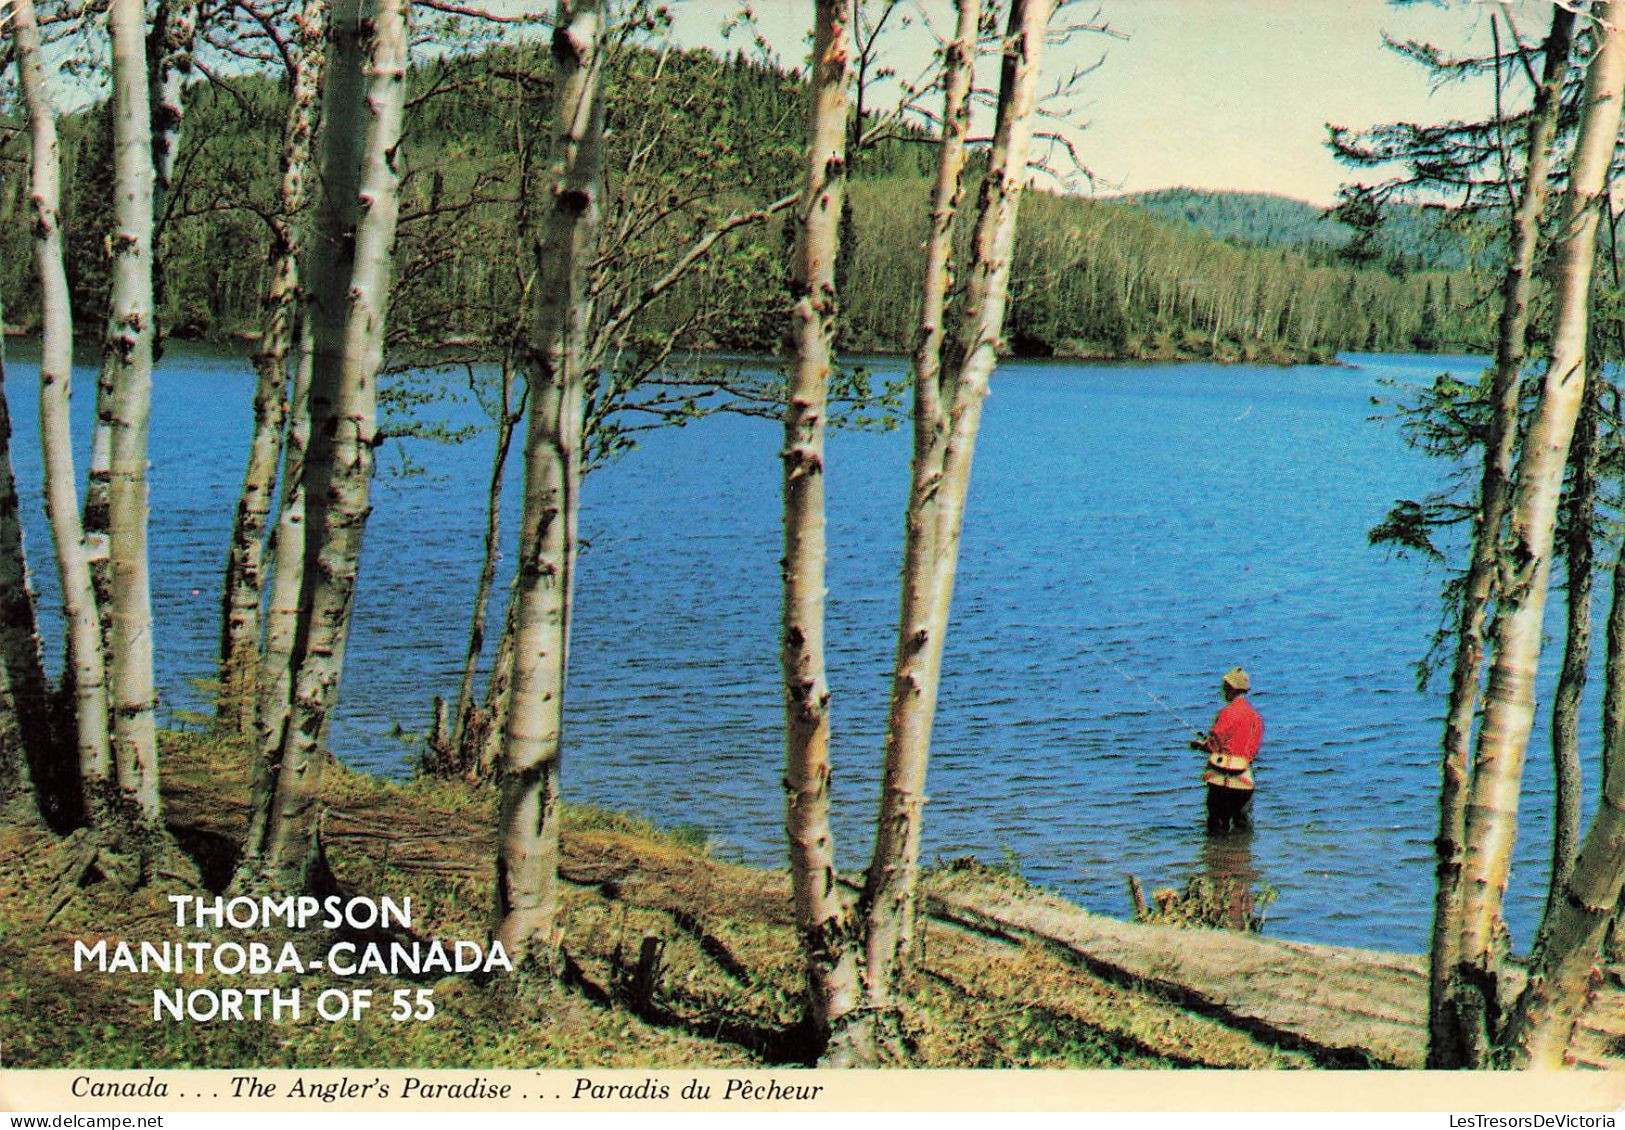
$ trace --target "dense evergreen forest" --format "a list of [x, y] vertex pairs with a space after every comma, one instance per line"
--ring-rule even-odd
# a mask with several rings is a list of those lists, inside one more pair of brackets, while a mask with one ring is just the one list
[[[1243, 246], [1295, 250], [1317, 264], [1337, 264], [1356, 233], [1339, 218], [1336, 210], [1269, 193], [1171, 188], [1121, 198], [1159, 217], [1184, 222], [1217, 239]], [[1472, 264], [1475, 250], [1493, 242], [1494, 233], [1485, 230], [1484, 222], [1472, 214], [1438, 207], [1391, 202], [1382, 206], [1375, 256], [1385, 270], [1398, 274], [1440, 269], [1460, 271]]]
[[[1038, 356], [1292, 360], [1327, 357], [1340, 350], [1482, 350], [1493, 323], [1480, 301], [1483, 285], [1459, 268], [1462, 257], [1421, 231], [1415, 217], [1387, 228], [1395, 253], [1359, 269], [1335, 256], [1337, 225], [1306, 204], [1252, 195], [1171, 190], [1130, 199], [1087, 199], [1041, 191], [1030, 194], [1020, 237], [1008, 338], [1015, 353]], [[545, 150], [550, 67], [543, 51], [524, 45], [469, 51], [419, 65], [409, 123], [392, 349], [398, 361], [420, 347], [498, 342], [521, 306], [513, 234], [522, 168], [552, 159]], [[746, 57], [696, 52], [632, 53], [609, 79], [609, 205], [625, 238], [616, 252], [637, 265], [632, 282], [618, 269], [617, 286], [647, 285], [697, 229], [719, 216], [762, 208], [789, 191], [798, 173], [794, 141], [802, 114], [797, 76]], [[169, 212], [160, 219], [160, 325], [177, 338], [228, 339], [253, 334], [263, 285], [286, 91], [272, 76], [250, 75], [194, 86]], [[858, 149], [844, 223], [842, 345], [853, 352], [907, 350], [917, 312], [910, 284], [922, 269], [931, 155], [927, 135], [898, 124]], [[728, 254], [714, 256], [657, 303], [648, 334], [674, 336], [685, 346], [769, 352], [781, 348], [789, 324], [775, 297], [784, 293], [791, 232], [786, 212], [778, 211], [729, 235]], [[68, 266], [75, 310], [88, 326], [106, 303], [110, 128], [105, 104], [61, 120]], [[38, 327], [38, 294], [23, 240], [0, 247], [0, 275], [12, 327]], [[17, 228], [27, 203], [22, 177], [11, 176], [0, 191], [0, 220]], [[10, 161], [22, 161], [15, 135]]]

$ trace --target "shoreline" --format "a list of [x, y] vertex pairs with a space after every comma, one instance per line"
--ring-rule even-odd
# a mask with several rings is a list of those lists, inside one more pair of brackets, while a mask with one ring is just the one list
[[[1082, 343], [1062, 343], [1047, 348], [1008, 348], [1000, 354], [1000, 362], [1076, 362], [1082, 364], [1191, 364], [1252, 365], [1286, 368], [1302, 366], [1341, 367], [1349, 364], [1336, 353], [1317, 348], [1305, 349], [1258, 343], [1255, 348], [1228, 343], [1218, 350], [1193, 349], [1172, 344], [1113, 350]], [[257, 330], [243, 329], [184, 336], [165, 336], [164, 345], [184, 345], [250, 357], [260, 337]], [[901, 363], [906, 368], [912, 357], [909, 351], [862, 347], [842, 350], [841, 357], [847, 363], [859, 364], [870, 359]], [[712, 345], [692, 350], [695, 355], [736, 358], [771, 364], [785, 364], [789, 357], [778, 353], [755, 353]], [[38, 327], [5, 325], [4, 338], [7, 342], [37, 343]], [[1468, 347], [1452, 343], [1428, 352], [1408, 351], [1411, 355], [1426, 357], [1448, 357], [1474, 353]], [[95, 333], [75, 334], [76, 352], [99, 349], [102, 335]], [[443, 347], [448, 350], [489, 345], [473, 338], [448, 340]]]

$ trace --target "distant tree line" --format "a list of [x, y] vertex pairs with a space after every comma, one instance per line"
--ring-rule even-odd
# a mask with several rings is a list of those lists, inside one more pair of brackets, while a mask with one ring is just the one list
[[[1219, 239], [1159, 207], [1160, 216], [1125, 200], [1092, 200], [1035, 191], [1017, 249], [1008, 338], [1014, 352], [1039, 356], [1299, 361], [1347, 351], [1481, 351], [1493, 341], [1493, 317], [1467, 271], [1431, 269], [1413, 238], [1379, 261], [1358, 266], [1339, 260], [1332, 242], [1283, 243], [1297, 228], [1253, 199], [1171, 190], [1164, 202], [1200, 200], [1204, 217], [1223, 207], [1277, 234], [1251, 243], [1241, 228]], [[472, 49], [416, 64], [414, 86], [426, 93], [407, 109], [414, 147], [404, 179], [392, 359], [408, 339], [423, 347], [499, 340], [522, 301], [509, 245], [521, 169], [512, 134], [518, 99], [545, 117], [553, 83], [542, 45], [520, 43]], [[608, 77], [606, 201], [629, 219], [665, 207], [664, 236], [647, 242], [651, 277], [665, 248], [684, 245], [696, 222], [688, 201], [652, 199], [637, 170], [650, 167], [707, 185], [712, 213], [766, 206], [794, 182], [801, 93], [796, 76], [744, 53], [644, 51]], [[223, 84], [194, 83], [168, 213], [159, 217], [159, 326], [168, 337], [223, 340], [256, 334], [269, 264], [261, 251], [276, 191], [288, 86], [261, 71]], [[915, 329], [910, 284], [922, 268], [932, 170], [930, 136], [901, 128], [855, 161], [843, 231], [844, 350], [906, 352]], [[789, 330], [783, 310], [768, 298], [784, 292], [793, 235], [787, 214], [729, 237], [721, 254], [661, 297], [650, 312], [649, 331], [680, 337], [682, 346], [751, 351], [780, 350]], [[104, 104], [60, 119], [67, 267], [74, 310], [86, 317], [107, 304], [106, 238], [110, 229], [110, 118]], [[25, 246], [0, 247], [0, 276], [13, 326], [38, 327], [39, 301]], [[15, 223], [29, 207], [20, 177], [0, 186], [0, 222]], [[539, 130], [529, 160], [545, 165], [555, 159]], [[973, 151], [967, 176], [977, 181], [986, 157]], [[637, 127], [658, 118], [660, 130]]]
[[[1184, 221], [1215, 238], [1241, 246], [1295, 250], [1317, 265], [1335, 265], [1360, 233], [1344, 221], [1341, 211], [1269, 193], [1207, 190], [1181, 187], [1134, 194], [1121, 198], [1163, 218]], [[1374, 250], [1382, 268], [1399, 275], [1430, 269], [1462, 270], [1472, 265], [1493, 235], [1475, 215], [1455, 209], [1389, 200], [1381, 209], [1381, 233]]]

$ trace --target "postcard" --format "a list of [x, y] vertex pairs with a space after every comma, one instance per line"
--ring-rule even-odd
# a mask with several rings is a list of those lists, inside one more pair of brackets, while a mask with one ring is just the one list
[[5, 363], [0, 414], [0, 1109], [141, 1115], [157, 1112], [1393, 1111], [1449, 1113], [1452, 1125], [1607, 1126], [1625, 1101], [1625, 621], [1618, 367], [1625, 344], [1614, 167], [1625, 78], [1625, 3], [1212, 0], [689, 0], [0, 1], [7, 47], [0, 157]]

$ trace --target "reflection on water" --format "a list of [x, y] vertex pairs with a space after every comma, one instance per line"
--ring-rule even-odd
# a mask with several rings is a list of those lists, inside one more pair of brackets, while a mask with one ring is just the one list
[[1263, 908], [1256, 905], [1262, 876], [1253, 860], [1253, 830], [1249, 828], [1218, 834], [1209, 834], [1203, 837], [1198, 870], [1213, 898], [1224, 908], [1223, 924], [1231, 929], [1244, 930], [1252, 926]]

